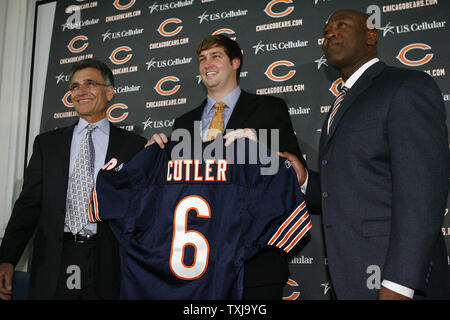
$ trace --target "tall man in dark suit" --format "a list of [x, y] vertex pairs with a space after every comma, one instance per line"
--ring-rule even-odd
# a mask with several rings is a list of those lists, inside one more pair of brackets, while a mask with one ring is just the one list
[[[177, 129], [181, 128], [189, 130], [192, 137], [196, 131], [194, 127], [195, 123], [201, 121], [200, 133], [203, 141], [208, 141], [212, 120], [217, 110], [214, 105], [218, 102], [222, 102], [226, 105], [223, 111], [223, 127], [220, 131], [227, 130], [228, 133], [224, 136], [227, 144], [240, 137], [247, 137], [255, 140], [259, 138], [252, 129], [258, 133], [258, 129], [279, 129], [279, 150], [293, 153], [303, 160], [292, 126], [285, 102], [279, 98], [267, 96], [259, 96], [245, 92], [238, 85], [238, 81], [243, 59], [242, 52], [238, 44], [226, 36], [222, 35], [206, 37], [199, 45], [197, 51], [199, 63], [199, 70], [203, 83], [207, 89], [208, 95], [201, 105], [189, 112], [176, 119], [173, 128]], [[281, 250], [268, 248], [245, 264], [244, 285], [244, 299], [281, 299], [283, 288], [289, 277], [288, 258]], [[163, 148], [168, 138], [163, 134], [155, 134], [148, 143], [156, 142]], [[231, 133], [229, 129], [235, 129]]]
[[319, 174], [304, 170], [292, 156], [287, 157], [293, 161], [302, 189], [306, 188], [305, 199], [309, 206], [321, 207], [330, 274], [337, 299], [450, 299], [450, 278], [446, 247], [441, 230], [449, 187], [449, 153], [445, 109], [440, 91], [436, 83], [424, 72], [396, 68], [387, 66], [377, 58], [377, 32], [367, 26], [367, 15], [351, 10], [339, 10], [330, 17], [324, 29], [323, 49], [329, 64], [338, 69], [342, 76], [344, 89], [337, 98], [322, 128], [319, 150]]
[[[9, 300], [12, 294], [11, 281], [14, 268], [30, 238], [34, 235], [33, 252], [31, 262], [29, 295], [31, 299], [118, 299], [119, 283], [119, 267], [118, 244], [108, 225], [104, 223], [92, 224], [82, 224], [75, 228], [69, 220], [69, 212], [75, 205], [72, 186], [79, 179], [81, 170], [79, 168], [81, 150], [89, 144], [90, 155], [89, 170], [93, 180], [105, 161], [113, 157], [125, 162], [142, 149], [146, 141], [143, 137], [112, 126], [106, 118], [107, 104], [114, 96], [114, 80], [111, 70], [102, 62], [92, 59], [77, 62], [72, 68], [70, 84], [73, 105], [80, 117], [79, 121], [72, 126], [58, 129], [38, 135], [35, 140], [31, 159], [25, 172], [22, 192], [16, 202], [0, 248], [0, 298]], [[85, 207], [80, 206], [80, 212], [86, 214]]]

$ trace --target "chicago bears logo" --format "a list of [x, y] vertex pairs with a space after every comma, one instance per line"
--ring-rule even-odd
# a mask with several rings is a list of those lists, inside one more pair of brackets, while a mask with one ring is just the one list
[[[231, 35], [235, 34], [234, 30], [227, 28], [222, 28], [220, 29], [219, 29], [213, 32], [212, 35], [225, 34]], [[236, 37], [229, 37], [233, 40], [236, 40]]]
[[132, 58], [133, 54], [129, 54], [125, 56], [125, 57], [121, 59], [117, 58], [117, 54], [123, 51], [128, 52], [133, 50], [130, 47], [126, 46], [121, 46], [117, 48], [113, 50], [113, 51], [109, 57], [110, 61], [117, 65], [119, 65], [123, 64], [127, 62]]
[[87, 42], [83, 43], [84, 44], [79, 47], [76, 47], [75, 44], [78, 41], [87, 41], [88, 39], [89, 38], [83, 35], [78, 35], [71, 40], [67, 46], [70, 52], [75, 53], [79, 53], [83, 51], [88, 47], [88, 43]]
[[343, 79], [342, 78], [338, 78], [332, 83], [329, 89], [329, 90], [334, 96], [338, 96], [343, 83]]
[[107, 117], [110, 122], [117, 123], [122, 121], [127, 118], [128, 114], [128, 112], [123, 112], [121, 116], [113, 116], [112, 114], [114, 110], [120, 109], [124, 110], [128, 109], [128, 106], [126, 104], [118, 103], [113, 105], [108, 108], [106, 113]]
[[289, 296], [285, 297], [283, 297], [283, 300], [296, 300], [298, 299], [300, 295], [300, 291], [298, 291], [299, 286], [297, 282], [291, 279], [288, 279], [287, 284], [290, 286], [287, 288], [292, 287], [292, 292]]
[[172, 95], [177, 92], [180, 88], [182, 86], [178, 85], [175, 85], [172, 89], [168, 90], [163, 89], [163, 85], [167, 82], [178, 82], [180, 81], [178, 77], [172, 76], [167, 76], [159, 80], [154, 88], [160, 95], [167, 96]]
[[120, 4], [120, 0], [115, 0], [113, 4], [114, 7], [119, 10], [124, 10], [128, 9], [134, 5], [136, 1], [137, 0], [132, 0], [127, 3], [129, 4], [122, 5]]
[[411, 60], [407, 58], [407, 53], [410, 51], [415, 49], [428, 50], [432, 49], [429, 45], [422, 43], [414, 43], [406, 46], [402, 48], [396, 58], [403, 64], [409, 66], [420, 66], [425, 64], [429, 62], [433, 57], [433, 53], [429, 53], [425, 55], [422, 59], [416, 60]]
[[106, 170], [108, 171], [113, 169], [117, 166], [118, 162], [118, 159], [114, 158], [113, 158], [102, 167], [102, 170]]
[[71, 97], [71, 92], [70, 90], [63, 96], [62, 100], [63, 104], [67, 107], [73, 107], [73, 104], [70, 100], [69, 102], [69, 97]]
[[176, 24], [182, 23], [182, 20], [181, 20], [177, 18], [170, 18], [168, 19], [167, 19], [161, 23], [157, 30], [162, 36], [167, 37], [172, 37], [180, 33], [183, 28], [183, 26], [178, 26], [175, 30], [171, 31], [166, 31], [165, 28], [168, 24], [173, 23], [178, 23]]
[[278, 18], [286, 16], [290, 14], [294, 10], [294, 6], [290, 6], [286, 9], [284, 11], [278, 12], [273, 11], [273, 8], [276, 4], [281, 3], [292, 3], [292, 0], [273, 0], [268, 3], [265, 8], [264, 11], [266, 14], [273, 18]]
[[295, 66], [295, 64], [287, 60], [280, 60], [271, 64], [267, 69], [264, 74], [270, 79], [277, 82], [285, 81], [290, 79], [295, 75], [296, 71], [294, 70], [290, 70], [287, 74], [280, 76], [275, 75], [273, 72], [276, 67], [282, 66], [286, 66], [290, 67]]

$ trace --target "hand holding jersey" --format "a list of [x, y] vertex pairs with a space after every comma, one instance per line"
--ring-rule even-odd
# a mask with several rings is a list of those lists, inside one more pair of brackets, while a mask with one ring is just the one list
[[[90, 216], [91, 221], [108, 220], [121, 246], [122, 279], [121, 299], [242, 299], [244, 262], [269, 245], [290, 252], [312, 226], [301, 192], [297, 189], [295, 172], [280, 159], [280, 169], [276, 175], [260, 175], [261, 163], [239, 163], [236, 143], [223, 150], [234, 148], [233, 158], [205, 159], [202, 163], [197, 159], [171, 159], [170, 152], [175, 143], [169, 141], [164, 151], [155, 145], [145, 149], [126, 165], [120, 165], [114, 160], [99, 173], [93, 197], [93, 210]], [[247, 155], [250, 144], [256, 144], [252, 141], [245, 140]]]
[[[256, 142], [258, 142], [254, 129], [246, 128], [245, 129], [227, 130], [227, 134], [222, 137], [225, 139], [225, 146], [229, 146], [235, 141], [240, 138], [247, 138]], [[154, 134], [144, 147], [147, 147], [151, 145], [156, 142], [162, 150], [164, 148], [166, 143], [168, 143], [168, 138], [163, 132], [158, 134]]]
[[[270, 146], [273, 151], [274, 159], [269, 162], [278, 166], [279, 160], [276, 150], [288, 151], [300, 157], [302, 153], [299, 147], [292, 125], [286, 104], [282, 99], [271, 96], [260, 96], [245, 92], [237, 85], [243, 60], [242, 50], [235, 41], [224, 35], [216, 35], [204, 38], [197, 48], [199, 71], [203, 84], [207, 90], [207, 95], [201, 105], [175, 119], [173, 130], [183, 129], [188, 131], [194, 139], [199, 137], [204, 141], [209, 141], [211, 129], [225, 130], [223, 137], [228, 145], [242, 137]], [[250, 260], [245, 263], [244, 288], [244, 299], [254, 300], [261, 299], [282, 300], [283, 290], [289, 275], [288, 256], [281, 251], [268, 247], [263, 251], [257, 254]], [[163, 150], [168, 140], [164, 134], [157, 134], [152, 137], [147, 145], [156, 142]], [[222, 110], [219, 103], [223, 103], [227, 106]], [[257, 131], [258, 135], [254, 134], [253, 130]]]

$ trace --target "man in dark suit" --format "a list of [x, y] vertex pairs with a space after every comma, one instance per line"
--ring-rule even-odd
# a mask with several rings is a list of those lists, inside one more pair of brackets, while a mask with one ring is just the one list
[[[279, 150], [291, 152], [303, 160], [292, 126], [285, 102], [279, 98], [267, 96], [259, 96], [245, 92], [238, 85], [238, 81], [243, 59], [241, 49], [237, 43], [224, 35], [207, 36], [199, 45], [197, 51], [199, 63], [199, 70], [203, 83], [207, 89], [208, 95], [201, 105], [175, 120], [173, 129], [187, 129], [193, 137], [195, 132], [200, 132], [203, 141], [210, 140], [209, 134], [213, 125], [216, 112], [215, 107], [216, 102], [222, 102], [226, 105], [221, 116], [223, 124], [219, 131], [228, 133], [224, 136], [227, 145], [238, 138], [245, 137], [257, 140], [260, 129], [279, 129]], [[245, 263], [244, 286], [244, 299], [281, 299], [283, 288], [289, 277], [288, 256], [279, 250], [269, 248]], [[164, 134], [155, 134], [150, 140], [148, 144], [157, 142], [163, 149], [168, 140]], [[200, 130], [195, 130], [195, 125], [201, 121]], [[269, 138], [266, 145], [271, 146], [271, 142]]]
[[126, 162], [142, 149], [146, 141], [143, 137], [112, 126], [106, 118], [107, 103], [114, 97], [114, 80], [111, 70], [102, 62], [89, 58], [74, 65], [71, 74], [71, 94], [74, 107], [80, 117], [79, 121], [72, 126], [58, 129], [38, 135], [35, 140], [31, 159], [25, 172], [22, 192], [16, 202], [0, 248], [0, 298], [9, 300], [12, 294], [11, 281], [14, 268], [30, 238], [34, 235], [33, 254], [31, 262], [29, 295], [31, 299], [118, 299], [119, 283], [119, 267], [118, 244], [108, 225], [104, 223], [82, 225], [80, 231], [74, 231], [68, 220], [69, 206], [74, 206], [68, 196], [71, 183], [80, 172], [76, 167], [79, 161], [77, 157], [87, 134], [89, 125], [95, 124], [90, 141], [94, 156], [91, 163], [94, 182], [97, 171], [104, 165], [105, 161], [113, 157]]
[[319, 149], [319, 174], [310, 171], [306, 172], [292, 156], [302, 190], [306, 187], [305, 199], [309, 206], [321, 207], [329, 269], [335, 293], [338, 299], [448, 299], [450, 295], [450, 277], [445, 242], [441, 231], [448, 194], [449, 156], [445, 109], [440, 91], [436, 83], [424, 72], [396, 68], [387, 66], [377, 58], [377, 32], [367, 26], [367, 15], [351, 10], [339, 10], [330, 17], [324, 29], [323, 50], [330, 65], [338, 69], [344, 82], [345, 91], [338, 96], [323, 126]]

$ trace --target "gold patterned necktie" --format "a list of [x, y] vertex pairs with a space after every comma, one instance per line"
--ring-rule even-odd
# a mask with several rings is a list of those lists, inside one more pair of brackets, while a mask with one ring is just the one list
[[223, 133], [224, 127], [224, 110], [226, 106], [226, 104], [222, 102], [218, 102], [214, 105], [215, 111], [215, 112], [211, 121], [207, 134], [206, 141], [209, 141], [214, 140], [219, 133]]

